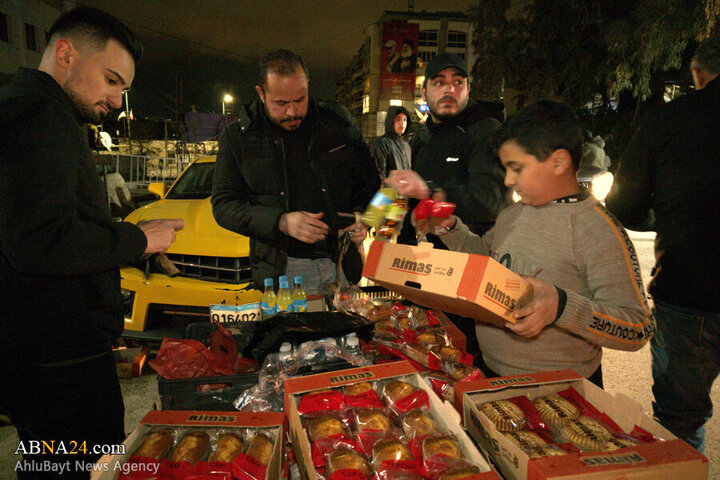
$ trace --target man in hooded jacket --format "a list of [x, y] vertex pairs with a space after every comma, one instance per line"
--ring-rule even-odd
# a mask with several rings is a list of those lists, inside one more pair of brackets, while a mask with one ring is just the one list
[[381, 178], [385, 179], [391, 170], [407, 170], [411, 168], [411, 148], [407, 138], [407, 133], [410, 127], [410, 118], [409, 113], [404, 107], [398, 106], [391, 106], [387, 111], [385, 122], [385, 131], [384, 135], [380, 137], [371, 145], [370, 150], [371, 154], [377, 165]]

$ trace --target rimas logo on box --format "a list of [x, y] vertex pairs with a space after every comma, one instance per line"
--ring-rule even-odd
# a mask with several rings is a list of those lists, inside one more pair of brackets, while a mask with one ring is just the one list
[[418, 273], [426, 275], [430, 274], [432, 271], [432, 264], [419, 262], [414, 261], [403, 258], [394, 258], [392, 264], [391, 269], [414, 273]]
[[508, 294], [501, 290], [498, 286], [488, 282], [485, 287], [484, 294], [487, 297], [503, 305], [509, 310], [514, 310], [516, 303], [516, 299], [512, 297]]

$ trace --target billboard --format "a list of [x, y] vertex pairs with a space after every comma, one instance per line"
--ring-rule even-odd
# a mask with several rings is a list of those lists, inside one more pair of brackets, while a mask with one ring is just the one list
[[415, 74], [417, 61], [419, 25], [415, 23], [397, 22], [383, 22], [381, 58], [381, 69], [380, 73], [381, 83], [381, 98], [390, 99], [413, 100], [415, 89]]

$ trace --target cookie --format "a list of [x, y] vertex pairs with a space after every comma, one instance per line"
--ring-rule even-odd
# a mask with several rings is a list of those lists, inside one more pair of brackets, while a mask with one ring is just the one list
[[565, 424], [568, 419], [575, 419], [579, 417], [580, 413], [576, 407], [560, 396], [556, 394], [552, 394], [537, 398], [532, 402], [544, 421], [551, 427], [560, 428]]
[[603, 451], [607, 443], [613, 438], [609, 432], [599, 422], [587, 417], [581, 417], [577, 419], [568, 419], [563, 427], [563, 431], [570, 441], [584, 451]]
[[543, 447], [548, 445], [541, 437], [530, 431], [522, 430], [515, 432], [508, 432], [504, 433], [505, 436], [522, 450], [526, 451], [533, 448]]
[[514, 432], [522, 429], [525, 425], [525, 419], [522, 410], [515, 404], [507, 400], [498, 400], [485, 403], [481, 405], [480, 410], [496, 427], [500, 432]]
[[623, 448], [634, 446], [640, 444], [634, 440], [623, 438], [611, 438], [606, 444], [604, 450], [607, 451], [612, 451], [617, 450]]

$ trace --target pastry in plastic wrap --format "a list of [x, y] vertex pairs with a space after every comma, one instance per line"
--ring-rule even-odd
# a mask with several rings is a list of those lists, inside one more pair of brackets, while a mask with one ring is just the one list
[[345, 395], [351, 395], [351, 396], [363, 394], [373, 390], [373, 385], [369, 382], [362, 382], [343, 386], [343, 391]]
[[410, 461], [415, 459], [407, 446], [406, 446], [398, 440], [391, 438], [377, 440], [373, 446], [372, 450], [373, 460], [373, 466], [376, 470], [380, 468], [383, 462], [388, 461]]
[[378, 431], [385, 431], [391, 429], [391, 424], [389, 418], [381, 410], [375, 409], [362, 409], [357, 412], [356, 419], [356, 423], [359, 431], [373, 430]]
[[443, 342], [439, 336], [432, 333], [426, 333], [417, 333], [417, 343], [421, 345], [430, 346], [438, 346]]
[[484, 403], [480, 406], [480, 410], [496, 427], [498, 431], [505, 432], [513, 432], [523, 429], [525, 425], [525, 418], [521, 409], [514, 403], [508, 400], [495, 400]]
[[416, 391], [417, 389], [416, 387], [408, 383], [399, 380], [395, 380], [385, 385], [383, 391], [383, 395], [389, 404], [393, 404], [398, 400]]
[[190, 432], [185, 435], [174, 449], [170, 457], [170, 460], [176, 462], [186, 462], [193, 464], [202, 459], [206, 452], [209, 445], [210, 439], [209, 435], [205, 432]]
[[355, 451], [347, 448], [339, 448], [332, 453], [328, 458], [328, 473], [332, 473], [339, 470], [359, 470], [365, 478], [369, 478], [371, 474], [369, 465], [366, 459]]
[[402, 422], [403, 430], [408, 437], [413, 438], [417, 436], [423, 436], [435, 433], [439, 431], [435, 422], [429, 414], [422, 410], [414, 410], [407, 413], [404, 417]]
[[218, 436], [214, 450], [209, 457], [208, 461], [213, 462], [222, 462], [229, 463], [233, 462], [238, 455], [243, 452], [245, 445], [240, 435], [233, 433], [223, 433]]
[[460, 349], [450, 346], [442, 346], [437, 349], [432, 350], [441, 358], [441, 360], [452, 363], [460, 363], [462, 356], [462, 352]]
[[166, 456], [172, 447], [174, 440], [174, 434], [172, 430], [168, 429], [161, 429], [149, 433], [145, 438], [143, 442], [140, 446], [133, 454], [138, 457], [149, 458], [160, 460]]
[[320, 438], [332, 437], [333, 436], [345, 433], [345, 427], [341, 420], [336, 415], [324, 415], [310, 420], [308, 427], [308, 433], [312, 442]]
[[503, 434], [531, 458], [534, 458], [548, 456], [556, 456], [565, 454], [566, 453], [559, 449], [554, 449], [538, 435], [528, 430], [522, 430], [515, 432], [507, 432]]
[[551, 394], [545, 396], [536, 398], [533, 403], [544, 421], [551, 427], [558, 428], [562, 427], [568, 419], [577, 419], [580, 415], [579, 410], [570, 402], [557, 394]]
[[262, 433], [256, 433], [249, 443], [245, 454], [253, 458], [263, 465], [267, 465], [269, 462], [272, 455], [273, 447], [273, 442], [268, 436]]
[[454, 459], [458, 459], [462, 458], [462, 455], [460, 447], [454, 437], [447, 435], [440, 435], [438, 436], [429, 436], [423, 440], [423, 458], [427, 459], [437, 455], [443, 455], [446, 457]]
[[631, 447], [639, 444], [640, 443], [632, 439], [620, 438], [611, 438], [606, 444], [604, 450], [607, 451], [612, 451], [617, 450], [622, 448]]
[[567, 420], [562, 430], [570, 441], [584, 451], [603, 451], [609, 441], [613, 438], [606, 428], [602, 426], [599, 422], [588, 417], [579, 417], [581, 418]]
[[472, 374], [479, 370], [478, 369], [469, 365], [458, 363], [452, 365], [452, 369], [450, 375], [454, 380], [459, 381]]

